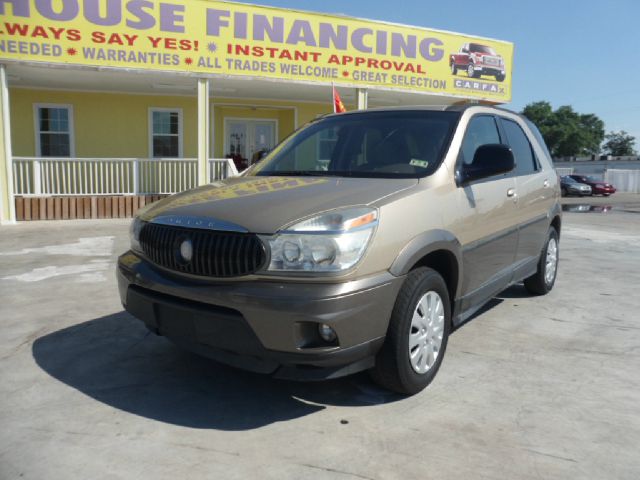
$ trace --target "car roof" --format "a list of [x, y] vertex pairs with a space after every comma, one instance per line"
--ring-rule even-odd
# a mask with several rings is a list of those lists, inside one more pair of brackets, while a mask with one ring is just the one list
[[320, 118], [324, 118], [343, 115], [364, 115], [372, 113], [387, 112], [420, 111], [431, 111], [464, 112], [470, 109], [477, 108], [488, 109], [493, 110], [497, 113], [504, 112], [518, 116], [528, 121], [528, 119], [521, 114], [505, 108], [492, 105], [487, 105], [475, 103], [464, 103], [466, 104], [454, 105], [431, 105], [427, 106], [423, 105], [406, 106], [384, 107], [369, 108], [365, 110], [353, 110], [342, 113], [328, 114]]

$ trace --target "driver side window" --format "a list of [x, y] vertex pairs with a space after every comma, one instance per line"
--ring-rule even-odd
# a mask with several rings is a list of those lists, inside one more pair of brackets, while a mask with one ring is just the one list
[[473, 117], [469, 123], [462, 145], [460, 155], [461, 155], [463, 164], [468, 165], [472, 163], [477, 148], [483, 145], [490, 144], [500, 144], [501, 141], [496, 122], [494, 116], [483, 115]]

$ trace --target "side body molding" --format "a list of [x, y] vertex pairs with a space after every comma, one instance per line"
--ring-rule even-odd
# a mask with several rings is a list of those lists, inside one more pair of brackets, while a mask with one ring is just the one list
[[449, 252], [455, 257], [458, 267], [456, 293], [456, 298], [460, 297], [463, 274], [462, 248], [460, 243], [456, 237], [450, 232], [438, 229], [425, 232], [413, 238], [402, 250], [389, 269], [390, 273], [396, 276], [406, 275], [417, 262], [428, 254], [441, 250]]

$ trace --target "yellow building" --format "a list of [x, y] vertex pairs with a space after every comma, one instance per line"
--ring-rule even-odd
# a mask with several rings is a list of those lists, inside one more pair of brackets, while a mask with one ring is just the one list
[[462, 101], [509, 102], [513, 45], [505, 42], [379, 22], [225, 2], [202, 0], [149, 2], [146, 6], [127, 0], [100, 2], [99, 9], [79, 0], [7, 0], [0, 3], [0, 15], [6, 32], [0, 39], [0, 211], [3, 224], [26, 219], [124, 216], [132, 214], [143, 202], [236, 174], [303, 124], [333, 111], [333, 83], [348, 109], [408, 105], [448, 105]]

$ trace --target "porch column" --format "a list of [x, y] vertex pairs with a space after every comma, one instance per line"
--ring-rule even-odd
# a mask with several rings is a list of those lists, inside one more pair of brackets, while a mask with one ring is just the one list
[[358, 88], [356, 90], [356, 97], [357, 109], [360, 110], [366, 110], [368, 107], [368, 89]]
[[10, 224], [15, 223], [15, 205], [13, 195], [13, 173], [11, 139], [9, 97], [6, 69], [4, 64], [0, 64], [0, 223], [5, 224]]
[[209, 159], [210, 145], [210, 118], [209, 101], [210, 81], [207, 79], [198, 79], [198, 162], [198, 185], [205, 185], [209, 183], [210, 173]]

